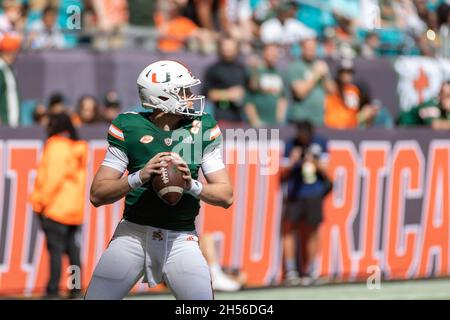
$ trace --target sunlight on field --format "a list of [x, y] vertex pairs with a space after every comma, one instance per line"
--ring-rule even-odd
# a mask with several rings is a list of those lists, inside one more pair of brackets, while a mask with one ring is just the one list
[[[250, 290], [245, 290], [234, 293], [221, 293], [217, 292], [215, 296], [217, 300], [239, 299], [260, 300], [282, 300], [291, 299], [295, 300], [312, 299], [351, 299], [349, 300], [361, 299], [450, 299], [450, 279], [433, 279], [431, 280], [424, 280], [393, 282], [385, 282], [381, 284], [381, 289], [377, 290], [369, 290], [364, 283], [360, 284], [337, 284], [312, 287], [279, 288]], [[128, 299], [155, 299], [159, 300], [170, 299], [175, 299], [170, 295], [166, 294], [158, 295], [149, 295], [128, 297]]]

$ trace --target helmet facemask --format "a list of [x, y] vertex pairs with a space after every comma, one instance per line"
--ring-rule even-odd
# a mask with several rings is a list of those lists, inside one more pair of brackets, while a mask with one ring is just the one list
[[190, 88], [200, 83], [199, 80], [188, 86], [184, 86], [172, 89], [164, 96], [160, 96], [156, 97], [145, 93], [146, 88], [140, 87], [141, 100], [146, 101], [141, 103], [144, 107], [162, 110], [165, 113], [178, 114], [188, 116], [200, 116], [203, 112], [205, 104], [205, 96], [193, 94]]
[[174, 113], [189, 116], [198, 116], [202, 115], [204, 109], [205, 101], [205, 96], [201, 95], [197, 95], [193, 94], [190, 88], [195, 85], [199, 84], [200, 82], [199, 80], [198, 83], [195, 83], [189, 86], [184, 86], [180, 88], [178, 93], [179, 101]]

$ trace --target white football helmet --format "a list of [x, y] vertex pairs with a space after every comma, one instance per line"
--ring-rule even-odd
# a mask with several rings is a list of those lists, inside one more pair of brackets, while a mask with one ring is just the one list
[[180, 63], [172, 60], [162, 60], [151, 64], [144, 69], [138, 76], [137, 82], [139, 94], [143, 107], [149, 109], [159, 109], [166, 113], [171, 113], [192, 116], [202, 115], [205, 102], [205, 96], [192, 94], [190, 88], [194, 86], [198, 85], [202, 82], [193, 76], [189, 69]]

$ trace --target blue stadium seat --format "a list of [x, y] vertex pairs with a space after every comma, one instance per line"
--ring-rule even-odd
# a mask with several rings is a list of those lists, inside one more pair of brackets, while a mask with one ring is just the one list
[[[385, 55], [411, 54], [405, 51], [407, 39], [405, 32], [397, 28], [391, 28], [384, 28], [373, 30], [378, 34], [380, 41], [380, 54]], [[365, 29], [359, 28], [355, 31], [358, 42], [362, 43], [364, 40], [368, 32], [369, 31]]]
[[21, 103], [20, 110], [20, 125], [27, 126], [35, 125], [34, 124], [33, 117], [33, 113], [38, 103], [34, 100], [26, 100]]
[[65, 39], [69, 48], [72, 48], [76, 46], [78, 42], [78, 35], [76, 30], [67, 30], [67, 22], [69, 18], [69, 14], [68, 9], [71, 6], [79, 6], [81, 13], [83, 9], [83, 2], [76, 0], [60, 0], [59, 9], [58, 23], [61, 29], [65, 31]]
[[319, 35], [323, 35], [323, 32], [326, 27], [334, 25], [335, 23], [334, 19], [331, 13], [331, 2], [328, 0], [317, 0], [313, 1], [309, 0], [298, 0], [297, 2], [299, 5], [299, 9], [297, 13], [297, 19], [302, 22], [309, 27], [315, 30]]
[[301, 4], [297, 13], [297, 19], [302, 22], [309, 27], [315, 30], [318, 34], [322, 34], [323, 30], [325, 26], [323, 19], [324, 15], [327, 15], [327, 12], [322, 11], [320, 8], [312, 6], [308, 4]]

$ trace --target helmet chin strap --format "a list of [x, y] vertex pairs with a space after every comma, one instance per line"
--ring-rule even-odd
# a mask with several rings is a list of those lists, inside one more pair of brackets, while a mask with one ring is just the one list
[[165, 113], [168, 114], [174, 114], [182, 116], [187, 119], [190, 119], [196, 116], [195, 112], [186, 112], [187, 108], [187, 100], [182, 100], [178, 102], [178, 106], [175, 108], [173, 110], [161, 102], [161, 100], [153, 97], [150, 97], [148, 102], [144, 102], [143, 101], [142, 106], [147, 107], [154, 109], [160, 110]]
[[169, 113], [169, 108], [160, 102], [160, 101], [161, 100], [150, 97], [149, 102], [143, 102], [142, 104], [143, 106], [161, 110], [165, 113]]
[[143, 106], [145, 106], [153, 108], [155, 110], [159, 110], [164, 113], [167, 114], [172, 114], [180, 116], [182, 120], [192, 120], [195, 116], [194, 114], [190, 115], [171, 112], [164, 111], [168, 109], [167, 108], [163, 106], [162, 107], [158, 107], [162, 105], [160, 105], [156, 106], [148, 103], [142, 103]]
[[162, 104], [153, 104], [145, 102], [141, 104], [143, 105], [143, 106], [162, 111], [163, 113], [170, 114], [178, 114], [180, 113], [172, 112], [170, 111], [168, 107]]
[[165, 106], [161, 104], [159, 104], [155, 107], [158, 109], [164, 112], [165, 113], [170, 113], [168, 108]]

